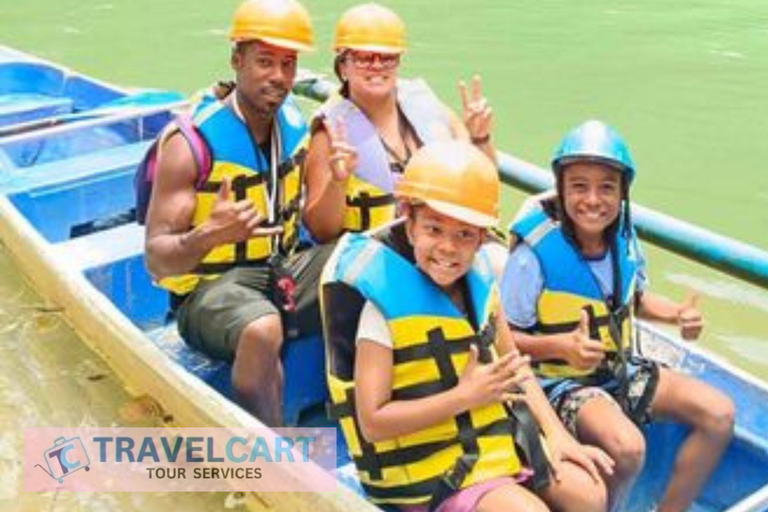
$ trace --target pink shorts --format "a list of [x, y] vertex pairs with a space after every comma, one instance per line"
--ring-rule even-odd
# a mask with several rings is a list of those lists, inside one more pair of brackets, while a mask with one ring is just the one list
[[[500, 477], [485, 481], [460, 490], [444, 501], [434, 512], [473, 512], [481, 498], [487, 493], [501, 486], [512, 484], [518, 484], [526, 480], [532, 475], [532, 471], [526, 468], [513, 477]], [[398, 507], [404, 512], [428, 512], [429, 504], [421, 504], [419, 505], [402, 505]]]

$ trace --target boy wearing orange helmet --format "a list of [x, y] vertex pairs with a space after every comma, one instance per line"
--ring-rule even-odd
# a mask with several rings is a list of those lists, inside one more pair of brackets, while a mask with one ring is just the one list
[[[464, 141], [446, 141], [427, 144], [412, 157], [395, 191], [405, 213], [405, 221], [373, 234], [345, 234], [324, 269], [321, 285], [331, 411], [338, 418], [365, 491], [374, 503], [393, 504], [407, 511], [547, 511], [547, 505], [521, 483], [531, 476], [530, 466], [538, 468], [538, 427], [546, 434], [555, 479], [549, 485], [536, 474], [532, 481], [546, 501], [558, 510], [585, 512], [605, 510], [606, 491], [597, 468], [610, 473], [612, 462], [601, 450], [581, 446], [564, 430], [532, 376], [525, 357], [520, 356], [500, 308], [494, 277], [483, 253], [477, 253], [488, 229], [498, 221], [499, 178], [495, 166], [479, 149]], [[521, 412], [531, 411], [535, 420], [518, 429]]]

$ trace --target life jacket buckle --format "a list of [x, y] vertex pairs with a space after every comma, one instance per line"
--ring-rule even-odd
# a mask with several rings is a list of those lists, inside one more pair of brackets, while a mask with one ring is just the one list
[[463, 482], [478, 460], [478, 454], [464, 454], [457, 459], [455, 464], [442, 475], [437, 483], [435, 491], [429, 505], [429, 511], [432, 512], [438, 508], [440, 504], [460, 489]]

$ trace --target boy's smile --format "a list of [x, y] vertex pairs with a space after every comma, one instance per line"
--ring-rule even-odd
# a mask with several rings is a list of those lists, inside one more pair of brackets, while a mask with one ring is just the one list
[[566, 213], [573, 223], [576, 239], [585, 253], [601, 253], [606, 249], [604, 241], [603, 233], [618, 217], [622, 200], [620, 172], [603, 164], [592, 162], [574, 162], [563, 169], [563, 202]]
[[424, 272], [440, 287], [447, 290], [467, 273], [473, 261], [475, 254], [483, 240], [484, 234], [483, 229], [449, 217], [426, 206], [419, 206], [414, 209], [406, 225], [407, 234], [412, 245], [417, 266]]

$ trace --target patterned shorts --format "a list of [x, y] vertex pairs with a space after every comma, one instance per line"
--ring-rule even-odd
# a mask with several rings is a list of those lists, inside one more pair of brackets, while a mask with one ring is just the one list
[[635, 423], [640, 426], [652, 420], [650, 407], [658, 381], [658, 364], [649, 361], [645, 361], [640, 364], [633, 365], [630, 370], [626, 401], [620, 398], [620, 387], [617, 379], [612, 379], [598, 385], [585, 385], [573, 380], [568, 380], [565, 390], [558, 384], [559, 395], [554, 401], [556, 411], [566, 427], [572, 434], [576, 435], [576, 423], [579, 410], [586, 403], [596, 397], [602, 397], [624, 413]]

